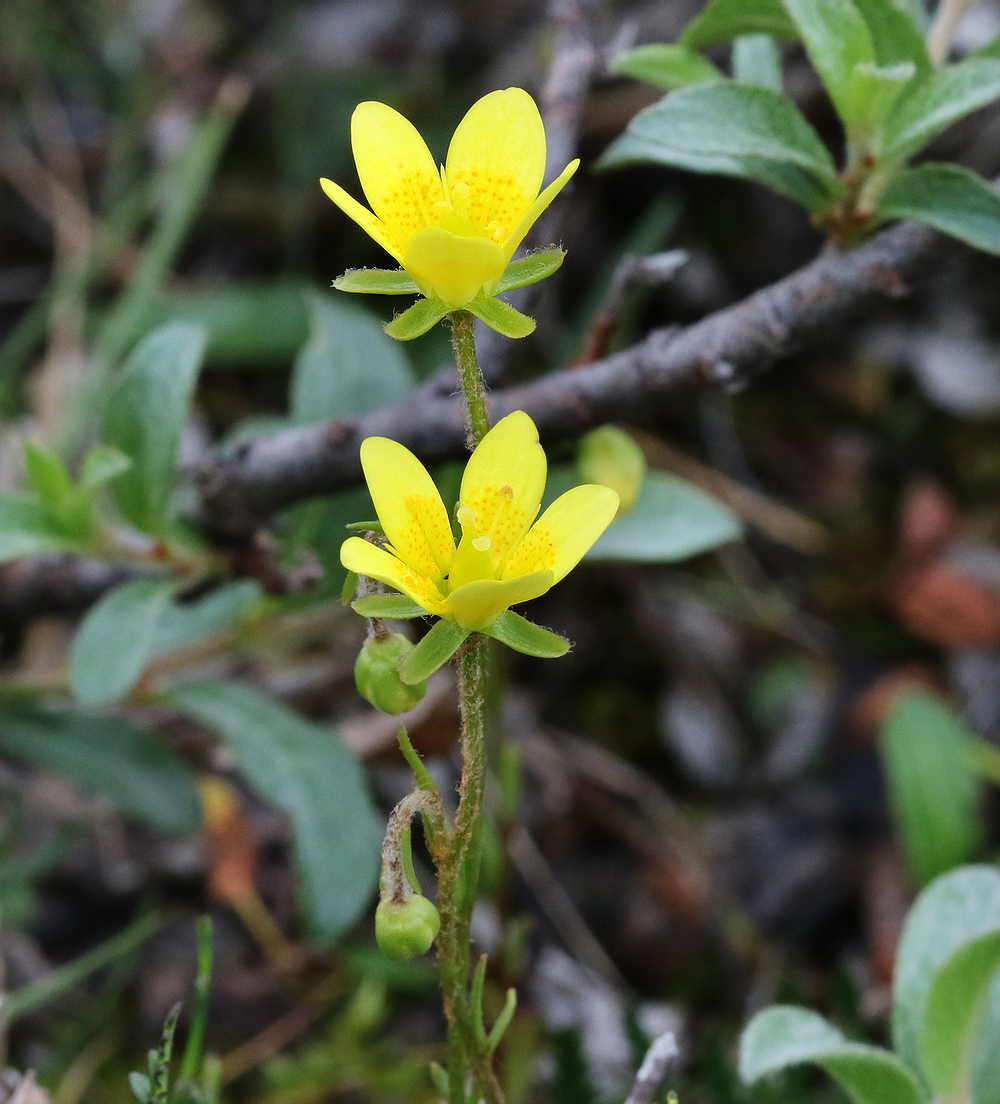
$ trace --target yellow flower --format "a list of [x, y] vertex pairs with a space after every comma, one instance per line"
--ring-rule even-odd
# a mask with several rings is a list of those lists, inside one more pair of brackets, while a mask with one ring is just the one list
[[535, 425], [526, 413], [516, 410], [491, 429], [473, 453], [464, 472], [456, 515], [462, 532], [457, 548], [445, 504], [425, 468], [409, 450], [392, 439], [368, 437], [361, 446], [361, 459], [369, 489], [388, 544], [384, 549], [358, 537], [347, 538], [341, 549], [341, 562], [350, 570], [378, 580], [398, 590], [423, 611], [455, 623], [465, 636], [472, 631], [490, 631], [510, 606], [543, 595], [575, 566], [614, 518], [620, 499], [610, 487], [581, 485], [563, 494], [536, 520], [546, 479], [546, 460]]
[[[532, 97], [522, 89], [512, 88], [490, 93], [475, 103], [459, 124], [451, 140], [445, 164], [438, 167], [416, 128], [393, 108], [374, 100], [359, 104], [352, 117], [352, 145], [361, 185], [372, 210], [363, 206], [332, 180], [320, 180], [326, 195], [352, 218], [405, 269], [422, 295], [441, 304], [445, 311], [469, 307], [476, 300], [488, 299], [501, 290], [501, 278], [529, 229], [574, 173], [579, 161], [573, 160], [549, 186], [540, 192], [547, 157], [543, 123]], [[389, 287], [354, 286], [348, 281], [343, 290], [389, 291]]]

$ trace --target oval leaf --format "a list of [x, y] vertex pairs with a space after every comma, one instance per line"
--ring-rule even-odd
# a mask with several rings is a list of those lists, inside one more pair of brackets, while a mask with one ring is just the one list
[[774, 1006], [757, 1014], [745, 1028], [740, 1041], [739, 1072], [744, 1081], [751, 1083], [766, 1075], [807, 1063], [820, 1066], [839, 1083], [857, 1104], [923, 1104], [923, 1095], [913, 1074], [895, 1055], [879, 1048], [851, 1043], [821, 1016], [806, 1009], [793, 1006]]
[[894, 982], [894, 1001], [892, 1027], [894, 1049], [914, 1068], [921, 1067], [921, 1044], [932, 987], [938, 973], [961, 946], [1000, 927], [1000, 873], [993, 867], [982, 865], [961, 868], [938, 878], [920, 894], [907, 919], [897, 954]]
[[901, 99], [886, 124], [883, 150], [885, 158], [907, 158], [925, 146], [939, 133], [962, 117], [1000, 97], [1000, 60], [989, 58], [973, 58], [934, 72]]
[[890, 707], [880, 733], [880, 749], [889, 787], [891, 805], [898, 832], [914, 880], [921, 884], [967, 860], [977, 847], [980, 836], [979, 800], [981, 787], [969, 763], [966, 748], [967, 730], [959, 717], [934, 695], [916, 691], [900, 695]]
[[793, 39], [797, 36], [794, 24], [786, 12], [780, 0], [710, 0], [703, 11], [688, 26], [680, 39], [683, 44], [693, 49], [698, 49], [728, 41], [743, 35], [763, 34], [786, 39]]
[[309, 296], [311, 335], [295, 362], [290, 387], [291, 416], [299, 424], [311, 424], [337, 418], [350, 418], [403, 400], [413, 388], [414, 380], [406, 357], [398, 346], [386, 341], [380, 324], [372, 315], [355, 305], [317, 294]]
[[666, 95], [660, 102], [640, 112], [600, 159], [602, 168], [636, 162], [652, 162], [695, 171], [740, 176], [764, 183], [812, 209], [837, 192], [840, 187], [830, 155], [810, 125], [787, 96], [771, 89], [726, 83], [692, 86]]
[[239, 768], [253, 788], [287, 814], [293, 826], [295, 858], [302, 884], [306, 914], [314, 937], [322, 943], [332, 942], [354, 923], [369, 900], [377, 881], [381, 830], [361, 765], [332, 729], [312, 724], [249, 687], [203, 681], [173, 689], [168, 700], [200, 722], [218, 731], [236, 758]]
[[175, 323], [159, 328], [143, 340], [130, 355], [108, 400], [102, 436], [105, 443], [119, 449], [133, 464], [113, 481], [112, 488], [119, 508], [126, 519], [141, 531], [158, 534], [164, 529], [173, 488], [179, 444], [205, 348], [205, 330], [183, 323]]
[[70, 551], [81, 547], [80, 537], [68, 531], [43, 503], [33, 496], [21, 493], [0, 493], [0, 563], [24, 557], [59, 551]]
[[77, 712], [22, 709], [4, 712], [0, 721], [0, 752], [64, 775], [105, 797], [124, 813], [164, 834], [185, 834], [196, 830], [200, 822], [200, 802], [188, 770], [162, 738], [117, 718], [92, 716]]
[[[989, 992], [1000, 965], [1000, 926], [998, 929], [967, 942], [956, 951], [934, 977], [928, 1001], [921, 1041], [921, 1054], [923, 1068], [933, 1088], [945, 1098], [955, 1100], [968, 1098], [972, 1075], [975, 1043], [988, 1007]], [[995, 1048], [995, 1038], [990, 1047]]]
[[621, 560], [635, 562], [676, 562], [742, 538], [743, 524], [730, 509], [683, 479], [660, 472], [648, 472], [633, 507], [615, 520], [589, 551], [586, 558], [594, 560]]
[[690, 85], [717, 82], [724, 79], [724, 75], [716, 66], [696, 52], [681, 45], [661, 43], [641, 45], [617, 55], [608, 67], [611, 73], [631, 77], [665, 90], [673, 90]]
[[993, 254], [1000, 254], [1000, 199], [984, 179], [968, 169], [952, 164], [927, 163], [900, 172], [892, 178], [879, 204], [878, 213], [879, 220], [904, 219], [924, 224], [977, 248]]
[[139, 678], [153, 649], [159, 623], [169, 604], [176, 585], [171, 580], [142, 579], [125, 583], [108, 592], [90, 610], [78, 629], [70, 651], [69, 681], [75, 697], [84, 705], [102, 705], [117, 700], [127, 693]]

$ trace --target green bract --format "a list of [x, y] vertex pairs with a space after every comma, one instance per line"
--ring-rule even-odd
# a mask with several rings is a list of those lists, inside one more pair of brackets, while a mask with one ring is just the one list
[[[1000, 97], [1000, 61], [993, 46], [961, 62], [934, 67], [924, 37], [910, 12], [887, 0], [711, 0], [675, 44], [647, 44], [626, 52], [613, 61], [612, 70], [669, 90], [663, 100], [639, 113], [601, 158], [604, 168], [648, 161], [690, 171], [738, 176], [760, 183], [801, 204], [836, 243], [849, 245], [888, 220], [902, 218], [920, 222], [985, 251], [1000, 255], [1000, 200], [983, 178], [955, 165], [926, 164], [911, 170], [905, 165], [949, 125]], [[813, 128], [781, 89], [780, 68], [763, 52], [762, 42], [770, 42], [771, 59], [776, 55], [775, 39], [802, 43], [840, 119], [846, 141], [839, 171]], [[733, 44], [730, 80], [698, 52], [727, 41]]]

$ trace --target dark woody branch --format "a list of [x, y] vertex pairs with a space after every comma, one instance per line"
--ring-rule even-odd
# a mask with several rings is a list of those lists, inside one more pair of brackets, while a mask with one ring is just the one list
[[[547, 375], [529, 384], [492, 393], [489, 406], [494, 420], [518, 408], [529, 412], [546, 441], [575, 436], [608, 420], [647, 421], [667, 407], [681, 392], [710, 387], [739, 388], [783, 357], [825, 332], [860, 316], [880, 299], [905, 295], [911, 285], [938, 270], [953, 244], [934, 232], [910, 223], [884, 231], [847, 253], [829, 248], [796, 273], [690, 326], [655, 330], [633, 347], [592, 364]], [[271, 514], [300, 501], [360, 483], [359, 445], [366, 436], [383, 435], [401, 442], [428, 463], [461, 457], [466, 433], [458, 399], [421, 394], [416, 400], [357, 418], [289, 430], [245, 444], [206, 463], [196, 475], [201, 493], [201, 522], [219, 538], [241, 540], [266, 523]]]

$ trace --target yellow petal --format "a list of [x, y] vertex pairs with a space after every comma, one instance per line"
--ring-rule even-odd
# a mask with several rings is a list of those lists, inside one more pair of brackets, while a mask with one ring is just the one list
[[431, 579], [416, 574], [389, 552], [359, 537], [350, 537], [341, 545], [341, 563], [349, 570], [379, 581], [401, 592], [432, 614], [442, 615], [445, 608], [444, 598]]
[[418, 459], [404, 446], [387, 438], [369, 437], [362, 442], [360, 453], [363, 470], [379, 520], [394, 552], [416, 573], [440, 582], [449, 569], [454, 553], [454, 542], [447, 512], [432, 479]]
[[367, 101], [358, 105], [353, 114], [351, 127], [353, 151], [362, 188], [373, 211], [385, 225], [385, 233], [399, 253], [404, 252], [406, 243], [415, 231], [436, 220], [430, 214], [444, 197], [439, 171], [422, 137], [408, 120], [389, 106], [375, 101]]
[[590, 484], [576, 487], [560, 496], [542, 515], [514, 551], [501, 576], [506, 579], [546, 569], [553, 572], [553, 582], [558, 582], [574, 568], [614, 518], [619, 506], [619, 498], [616, 492], [606, 487]]
[[455, 309], [463, 307], [478, 295], [485, 284], [499, 280], [508, 262], [500, 246], [485, 237], [462, 237], [440, 227], [419, 229], [409, 240], [402, 263], [424, 292], [435, 297]]
[[544, 570], [504, 581], [492, 580], [483, 580], [472, 582], [460, 587], [448, 596], [446, 603], [448, 614], [462, 627], [474, 631], [484, 628], [492, 622], [498, 614], [513, 605], [536, 598], [549, 590], [555, 580], [551, 571]]
[[374, 240], [402, 264], [402, 257], [400, 252], [386, 234], [384, 226], [376, 216], [351, 196], [344, 189], [328, 178], [320, 178], [321, 186], [326, 195], [346, 214], [362, 227]]
[[543, 181], [546, 155], [545, 133], [538, 108], [529, 94], [518, 87], [489, 93], [472, 106], [458, 126], [449, 147], [445, 170], [449, 187], [465, 183], [469, 189], [469, 213], [477, 225], [487, 228], [495, 222], [501, 230], [496, 240], [503, 240], [520, 221], [536, 197]]
[[486, 435], [469, 460], [461, 482], [460, 503], [474, 514], [474, 537], [489, 537], [489, 551], [496, 569], [502, 567], [510, 549], [528, 530], [537, 515], [545, 484], [547, 467], [545, 454], [539, 442], [537, 429], [529, 416], [523, 411], [515, 411], [498, 422]]
[[517, 248], [534, 223], [574, 174], [580, 163], [579, 159], [575, 159], [567, 165], [563, 171], [537, 198], [528, 209], [521, 220], [503, 242], [504, 253], [508, 260], [512, 257]]

